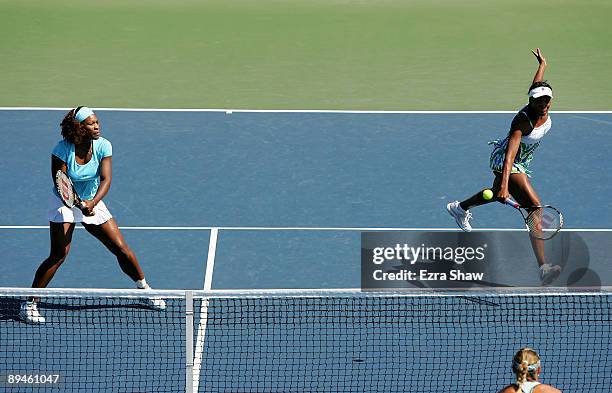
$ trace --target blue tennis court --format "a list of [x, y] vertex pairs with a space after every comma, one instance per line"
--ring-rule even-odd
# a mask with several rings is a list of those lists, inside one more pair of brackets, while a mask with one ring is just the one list
[[[421, 230], [457, 231], [445, 209], [446, 202], [464, 198], [491, 184], [488, 141], [504, 136], [513, 113], [480, 113], [418, 113], [202, 111], [153, 111], [97, 110], [103, 136], [113, 142], [113, 184], [105, 200], [141, 264], [152, 287], [160, 289], [187, 289], [358, 288], [360, 284], [360, 233], [371, 230]], [[609, 256], [598, 246], [607, 239], [612, 219], [612, 206], [607, 196], [612, 192], [612, 175], [601, 167], [609, 157], [611, 113], [552, 113], [553, 128], [535, 157], [533, 182], [542, 200], [563, 209], [567, 228], [577, 230], [589, 251], [591, 267], [603, 277], [612, 277]], [[0, 287], [28, 287], [38, 265], [48, 254], [49, 237], [46, 219], [47, 198], [51, 190], [50, 152], [58, 138], [63, 110], [1, 110], [0, 129], [6, 141], [5, 157], [0, 163], [0, 176], [10, 181], [12, 192], [0, 193], [0, 247], [4, 259], [0, 267]], [[344, 378], [372, 373], [377, 366], [392, 367], [395, 358], [384, 359], [376, 347], [384, 344], [391, 353], [393, 344], [367, 340], [362, 355], [349, 353], [358, 340], [381, 332], [372, 327], [357, 329], [343, 327], [351, 342], [336, 342], [328, 330], [343, 313], [342, 305], [325, 305], [324, 301], [312, 311], [305, 306], [294, 318], [296, 333], [330, 340], [319, 349], [339, 365], [347, 360], [334, 357], [339, 352], [350, 358], [349, 368], [331, 367]], [[134, 286], [120, 270], [113, 256], [82, 229], [75, 231], [72, 251], [50, 285], [57, 288], [126, 288]], [[297, 366], [314, 380], [289, 391], [321, 391], [307, 367], [317, 361], [308, 354], [288, 354], [270, 344], [280, 332], [244, 331], [238, 326], [234, 337], [271, 335], [257, 345], [271, 345], [264, 359], [272, 365], [297, 356]], [[473, 210], [475, 228], [521, 229], [521, 218], [507, 208], [493, 204]], [[495, 327], [502, 328], [503, 322], [493, 318], [489, 324], [475, 324], [473, 330], [484, 329], [480, 349], [505, 352], [522, 344], [521, 337], [497, 345]], [[527, 241], [524, 246], [508, 251], [508, 269], [500, 273], [506, 275], [537, 268]], [[544, 336], [539, 342], [528, 321], [518, 328], [532, 345], [548, 346], [550, 351], [572, 351], [570, 347], [555, 347], [554, 340]], [[327, 307], [332, 307], [321, 328], [295, 322]], [[420, 326], [431, 339], [447, 340], [447, 335], [469, 334], [450, 330], [451, 318], [443, 333], [430, 326]], [[215, 370], [202, 370], [211, 373], [207, 391], [240, 391], [244, 376], [233, 375], [237, 382], [228, 390], [213, 385]], [[562, 321], [556, 326], [562, 336], [564, 327], [572, 327], [573, 337], [565, 337], [570, 344], [580, 342], [576, 321]], [[208, 340], [214, 340], [216, 332], [229, 329], [228, 320], [210, 320]], [[409, 334], [410, 324], [399, 327], [392, 318], [378, 321], [385, 327]], [[399, 346], [416, 345], [425, 352], [428, 341], [408, 342], [399, 333], [394, 342]], [[442, 357], [458, 356], [471, 348], [447, 345]], [[591, 327], [610, 322], [609, 309], [601, 308]], [[475, 318], [476, 307], [468, 302], [458, 320]], [[155, 314], [137, 307], [128, 307], [127, 314], [147, 318]], [[11, 312], [4, 312], [1, 324], [18, 324]], [[224, 354], [218, 347], [202, 347], [211, 356]], [[448, 310], [463, 307], [465, 300], [447, 302]], [[266, 378], [282, 382], [283, 375], [263, 374]], [[62, 307], [49, 307], [47, 313], [61, 315]], [[399, 391], [401, 384], [391, 384], [386, 391]], [[411, 308], [395, 319], [419, 312]], [[599, 344], [609, 349], [609, 334]], [[595, 361], [610, 364], [604, 353]], [[196, 326], [203, 304], [196, 308]], [[381, 361], [378, 366], [367, 361], [367, 357]], [[229, 363], [222, 373], [233, 374]], [[329, 380], [341, 377], [330, 370]], [[400, 371], [410, 365], [395, 364]], [[432, 379], [443, 371], [433, 370]], [[257, 360], [244, 361], [254, 367]], [[561, 315], [571, 315], [569, 307]], [[279, 314], [268, 315], [273, 321]]]
[[[462, 199], [491, 183], [488, 141], [504, 135], [513, 113], [345, 113], [305, 112], [141, 111], [100, 110], [101, 131], [114, 145], [113, 183], [106, 201], [131, 246], [136, 252], [151, 283], [158, 288], [202, 289], [211, 228], [238, 228], [230, 231], [219, 229], [212, 288], [317, 288], [358, 287], [359, 281], [358, 252], [359, 228], [456, 228], [443, 208], [448, 200]], [[0, 194], [2, 210], [0, 246], [5, 263], [1, 267], [0, 286], [29, 286], [35, 269], [48, 252], [46, 205], [51, 186], [50, 151], [59, 137], [58, 124], [64, 112], [60, 110], [4, 110], [0, 112], [2, 132], [10, 146], [0, 164], [1, 177], [15, 182], [13, 191]], [[607, 196], [612, 192], [612, 174], [600, 168], [609, 156], [611, 113], [552, 113], [553, 127], [534, 160], [534, 184], [542, 200], [561, 208], [566, 218], [566, 228], [607, 229], [612, 221], [612, 207]], [[77, 229], [71, 253], [54, 280], [53, 287], [125, 287], [132, 284], [121, 274], [112, 256], [85, 231]], [[475, 228], [521, 228], [517, 215], [494, 203], [475, 210]], [[305, 232], [301, 228], [320, 228], [324, 230]], [[87, 281], [89, 275], [96, 277], [95, 283]], [[356, 228], [354, 232], [333, 229]], [[298, 228], [293, 231], [271, 228]]]

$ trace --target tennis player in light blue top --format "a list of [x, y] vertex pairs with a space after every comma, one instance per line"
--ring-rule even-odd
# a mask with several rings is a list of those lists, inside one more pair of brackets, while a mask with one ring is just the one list
[[100, 184], [100, 173], [101, 163], [103, 159], [112, 156], [112, 146], [110, 142], [102, 137], [92, 140], [91, 152], [91, 159], [86, 163], [82, 165], [77, 162], [75, 151], [75, 145], [65, 140], [60, 141], [55, 147], [52, 152], [53, 156], [58, 158], [66, 164], [67, 172], [73, 183], [78, 194], [82, 200], [94, 200]]
[[[52, 152], [51, 170], [53, 180], [58, 169], [64, 171], [73, 182], [76, 190], [83, 203], [77, 207], [69, 208], [64, 206], [54, 186], [49, 199], [48, 216], [50, 227], [51, 248], [48, 258], [43, 261], [36, 272], [32, 286], [37, 289], [46, 287], [66, 258], [70, 249], [75, 224], [80, 221], [87, 231], [103, 243], [116, 257], [122, 270], [136, 283], [137, 288], [150, 289], [135, 254], [126, 243], [113, 217], [103, 201], [110, 188], [112, 176], [112, 146], [109, 141], [101, 137], [100, 126], [97, 116], [89, 107], [77, 107], [66, 114], [61, 124], [62, 140], [58, 142]], [[34, 324], [46, 322], [44, 318], [37, 309], [37, 303], [33, 300], [22, 303], [20, 315], [23, 321]], [[144, 297], [146, 303], [154, 309], [165, 309], [165, 301], [155, 297]]]

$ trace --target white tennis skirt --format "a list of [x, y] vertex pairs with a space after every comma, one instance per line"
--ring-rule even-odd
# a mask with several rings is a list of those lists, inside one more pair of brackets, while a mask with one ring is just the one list
[[48, 219], [50, 222], [61, 223], [74, 223], [81, 222], [85, 224], [100, 225], [106, 222], [112, 218], [112, 215], [102, 200], [94, 207], [94, 216], [86, 216], [76, 207], [70, 208], [66, 207], [58, 196], [52, 191], [48, 204]]

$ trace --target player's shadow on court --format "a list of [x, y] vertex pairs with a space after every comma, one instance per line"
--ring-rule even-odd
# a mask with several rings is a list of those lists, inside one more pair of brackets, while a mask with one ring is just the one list
[[[37, 306], [39, 310], [78, 311], [100, 310], [119, 309], [133, 309], [149, 311], [154, 309], [152, 307], [141, 303], [136, 298], [130, 303], [126, 302], [125, 304], [105, 304], [83, 305], [75, 305], [55, 303], [50, 303], [42, 301], [37, 302]], [[24, 300], [15, 298], [5, 298], [0, 301], [0, 321], [12, 321], [23, 322], [19, 315], [21, 305]]]

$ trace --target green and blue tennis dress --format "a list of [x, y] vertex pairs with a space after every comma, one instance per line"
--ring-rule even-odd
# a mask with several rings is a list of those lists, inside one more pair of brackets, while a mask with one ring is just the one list
[[[533, 158], [535, 152], [539, 146], [542, 139], [548, 132], [551, 128], [552, 122], [549, 114], [546, 122], [536, 128], [525, 111], [527, 107], [525, 107], [518, 113], [525, 116], [528, 120], [533, 130], [527, 135], [522, 136], [517, 154], [513, 163], [511, 173], [524, 173], [531, 178], [531, 173], [529, 166]], [[488, 143], [494, 145], [490, 158], [490, 168], [495, 172], [501, 173], [503, 169], [503, 165], [508, 144], [509, 136], [501, 140], [496, 140]]]

